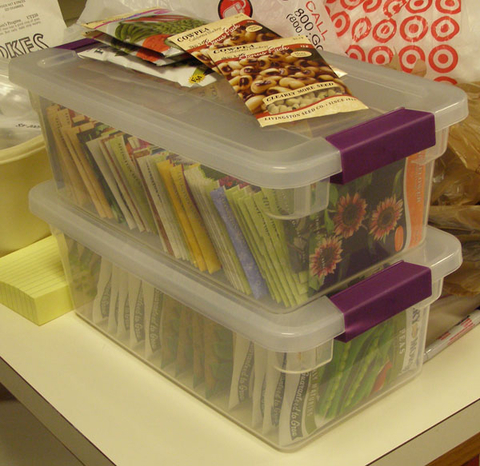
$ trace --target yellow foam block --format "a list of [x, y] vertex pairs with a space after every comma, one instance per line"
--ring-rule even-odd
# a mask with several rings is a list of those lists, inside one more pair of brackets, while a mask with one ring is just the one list
[[63, 269], [57, 243], [53, 235], [0, 258], [0, 302], [39, 326], [48, 322], [73, 309], [73, 306], [66, 278]]

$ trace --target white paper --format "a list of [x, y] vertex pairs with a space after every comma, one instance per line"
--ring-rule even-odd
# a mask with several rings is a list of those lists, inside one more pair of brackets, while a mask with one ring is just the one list
[[7, 59], [22, 55], [61, 44], [66, 27], [58, 2], [50, 0], [0, 0], [0, 56]]

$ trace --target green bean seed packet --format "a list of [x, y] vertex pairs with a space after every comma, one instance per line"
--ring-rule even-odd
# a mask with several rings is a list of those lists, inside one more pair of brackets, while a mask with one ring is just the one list
[[197, 27], [205, 23], [204, 21], [175, 13], [165, 9], [154, 8], [132, 12], [101, 20], [82, 24], [86, 29], [103, 32], [124, 43], [131, 44], [160, 53], [166, 57], [172, 57], [186, 53], [168, 40], [169, 37], [177, 34]]
[[378, 397], [383, 395], [417, 373], [421, 365], [422, 350], [425, 333], [426, 310], [412, 307], [364, 333], [347, 343], [334, 341], [333, 358], [329, 363], [313, 371], [299, 374], [288, 374], [285, 383], [285, 396], [280, 418], [279, 441], [282, 446], [287, 446], [307, 438], [319, 430], [345, 417]]

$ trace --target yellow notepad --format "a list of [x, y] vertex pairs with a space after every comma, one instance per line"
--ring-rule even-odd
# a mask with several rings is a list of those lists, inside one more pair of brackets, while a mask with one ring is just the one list
[[73, 309], [73, 306], [66, 278], [63, 269], [57, 243], [53, 235], [48, 237], [19, 250], [0, 258], [0, 302], [19, 314], [38, 325], [48, 322]]

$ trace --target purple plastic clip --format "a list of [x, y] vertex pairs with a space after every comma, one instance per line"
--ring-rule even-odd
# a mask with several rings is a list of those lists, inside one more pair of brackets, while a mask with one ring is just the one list
[[435, 145], [435, 122], [433, 114], [425, 112], [401, 108], [380, 116], [369, 121], [326, 137], [326, 140], [340, 151], [341, 156], [342, 172], [332, 177], [330, 181], [340, 184], [347, 183], [359, 177], [372, 172], [382, 167]]
[[338, 341], [347, 342], [359, 335], [432, 295], [432, 280], [430, 268], [406, 262], [401, 261], [330, 297], [333, 304], [343, 313], [345, 322], [345, 332], [336, 338]]

